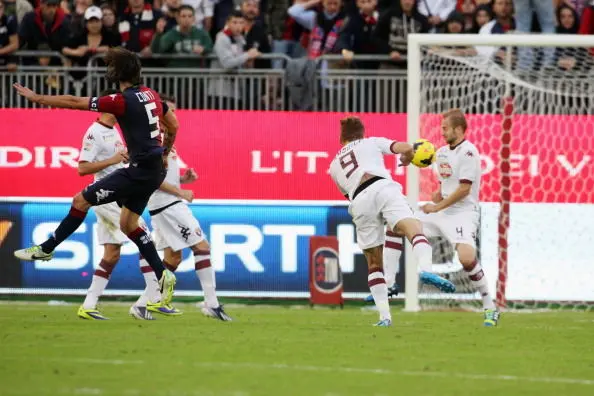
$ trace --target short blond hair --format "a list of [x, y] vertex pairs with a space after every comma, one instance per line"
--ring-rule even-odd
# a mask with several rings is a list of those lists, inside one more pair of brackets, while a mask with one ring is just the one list
[[451, 109], [441, 114], [443, 119], [447, 119], [449, 123], [452, 128], [461, 127], [465, 133], [468, 126], [467, 121], [463, 112], [459, 109]]

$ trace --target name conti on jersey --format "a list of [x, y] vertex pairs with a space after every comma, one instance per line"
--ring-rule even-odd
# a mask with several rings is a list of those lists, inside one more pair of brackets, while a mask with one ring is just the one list
[[155, 101], [156, 99], [155, 95], [150, 91], [138, 91], [140, 92], [135, 92], [135, 96], [136, 96], [140, 103]]

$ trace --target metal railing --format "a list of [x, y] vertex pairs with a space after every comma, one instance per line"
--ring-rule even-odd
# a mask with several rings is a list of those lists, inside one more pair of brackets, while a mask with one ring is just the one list
[[[225, 69], [152, 67], [150, 63], [143, 70], [143, 83], [160, 92], [175, 96], [181, 109], [218, 109], [269, 110], [295, 110], [292, 101], [288, 100], [287, 83], [284, 69], [257, 69], [247, 68], [229, 71]], [[341, 56], [323, 56], [318, 61], [318, 66], [327, 64], [318, 70], [314, 85], [311, 111], [383, 112], [405, 112], [406, 78], [404, 70], [368, 70], [347, 69], [348, 65]], [[109, 85], [104, 77], [105, 68], [99, 66], [102, 55], [97, 55], [90, 58], [86, 66], [40, 66], [20, 65], [15, 73], [0, 69], [0, 107], [40, 107], [25, 101], [14, 93], [11, 84], [18, 82], [42, 94], [67, 94], [79, 96], [96, 96]], [[43, 57], [53, 59], [55, 63], [63, 63], [68, 59], [58, 52], [19, 51], [15, 55], [22, 58]], [[142, 60], [163, 61], [180, 59], [201, 60], [212, 60], [213, 56], [200, 57], [175, 54], [158, 54]], [[284, 54], [265, 54], [261, 59], [278, 60], [285, 64], [291, 59]], [[357, 62], [390, 60], [387, 56], [361, 56], [356, 58]]]
[[[159, 92], [175, 96], [180, 109], [297, 110], [288, 96], [286, 75], [283, 69], [258, 69], [248, 68], [229, 71], [225, 69], [153, 67], [143, 68], [143, 83]], [[367, 55], [354, 57], [355, 65], [363, 68], [364, 62], [375, 62], [381, 65], [380, 69], [348, 68], [354, 64], [347, 62], [339, 55], [324, 55], [318, 59], [318, 69], [313, 86], [310, 110], [316, 111], [401, 113], [407, 110], [406, 96], [407, 90], [406, 70], [393, 63], [388, 56]], [[21, 65], [13, 72], [0, 68], [0, 107], [38, 107], [17, 96], [11, 86], [15, 81], [43, 94], [69, 94], [79, 96], [96, 96], [109, 85], [104, 77], [105, 69], [97, 65], [101, 56], [90, 57], [86, 66], [79, 67]], [[447, 103], [435, 98], [448, 97], [447, 102], [471, 112], [498, 112], [499, 82], [487, 76], [467, 76], [469, 80], [481, 82], [480, 86], [460, 84], [460, 75], [446, 73], [428, 73], [424, 81], [425, 92], [422, 97], [433, 98], [431, 102], [437, 105]], [[515, 96], [523, 102], [516, 112], [538, 113], [541, 106], [560, 101], [560, 107], [566, 107], [564, 101], [571, 100], [575, 102], [571, 107], [581, 114], [591, 113], [594, 102], [594, 85], [591, 78], [560, 81], [555, 75], [530, 84], [532, 89], [515, 87]], [[21, 57], [47, 57], [61, 63], [66, 58], [57, 52], [22, 52], [15, 54]], [[212, 59], [212, 57], [197, 57], [189, 55], [172, 55], [158, 54], [150, 60], [199, 59]], [[267, 54], [263, 59], [289, 61], [290, 57], [280, 54]]]

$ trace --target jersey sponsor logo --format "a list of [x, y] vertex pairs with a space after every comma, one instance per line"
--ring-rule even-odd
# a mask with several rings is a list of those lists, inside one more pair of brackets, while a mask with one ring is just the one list
[[471, 151], [467, 151], [465, 155], [469, 157], [473, 157], [474, 155]]
[[439, 163], [438, 167], [438, 171], [441, 177], [445, 179], [446, 179], [452, 176], [453, 172], [452, 167], [447, 163]]
[[93, 135], [92, 134], [88, 134], [86, 139], [92, 141], [96, 140], [95, 139]]
[[100, 189], [100, 190], [96, 192], [96, 197], [97, 203], [98, 203], [107, 198], [115, 191], [110, 190]]

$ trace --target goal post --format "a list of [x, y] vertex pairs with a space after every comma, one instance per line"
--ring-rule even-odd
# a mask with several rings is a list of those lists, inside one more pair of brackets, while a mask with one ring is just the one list
[[[407, 135], [409, 143], [424, 137], [439, 147], [444, 145], [439, 128], [440, 114], [451, 108], [461, 108], [469, 120], [469, 139], [478, 146], [482, 158], [481, 215], [481, 257], [492, 293], [500, 307], [505, 307], [507, 300], [546, 307], [558, 302], [576, 305], [594, 302], [594, 293], [577, 290], [578, 286], [594, 280], [594, 271], [574, 253], [594, 229], [579, 218], [594, 214], [594, 159], [589, 155], [594, 149], [594, 51], [594, 36], [577, 35], [515, 34], [475, 35], [465, 34], [409, 34], [408, 39]], [[411, 247], [406, 244], [405, 311], [417, 311], [428, 307], [441, 309], [463, 305], [478, 308], [478, 295], [471, 290], [455, 257], [434, 264], [434, 268], [460, 283], [462, 292], [447, 296], [419, 288], [417, 266]], [[412, 207], [429, 200], [431, 190], [436, 187], [434, 169], [407, 168], [406, 193]], [[538, 239], [539, 231], [571, 233], [572, 225], [580, 226], [580, 234], [573, 239], [565, 237], [555, 253], [550, 246], [551, 234]], [[546, 291], [556, 266], [575, 265], [575, 271], [559, 268], [559, 274], [566, 273], [568, 285], [547, 295]], [[541, 285], [533, 284], [538, 258], [544, 261]], [[552, 213], [550, 220], [556, 227], [541, 226], [541, 220], [535, 213]], [[529, 234], [530, 222], [534, 222], [534, 234]], [[562, 259], [565, 249], [567, 254], [567, 262]], [[527, 256], [532, 249], [535, 257]], [[529, 270], [520, 270], [524, 264]], [[449, 267], [439, 267], [446, 262]]]

